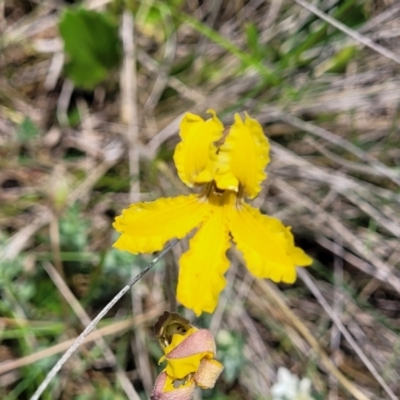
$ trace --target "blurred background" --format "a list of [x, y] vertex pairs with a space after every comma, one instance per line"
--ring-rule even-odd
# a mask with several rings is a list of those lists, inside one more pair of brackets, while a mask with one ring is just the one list
[[[203, 115], [208, 108], [214, 108], [226, 125], [232, 123], [234, 113], [246, 111], [261, 122], [272, 145], [267, 181], [254, 204], [292, 227], [298, 245], [315, 259], [312, 266], [299, 272], [299, 278], [293, 286], [254, 280], [242, 265], [236, 251], [229, 252], [232, 264], [227, 276], [228, 284], [213, 315], [206, 314], [198, 319], [178, 306], [178, 311], [198, 326], [209, 328], [215, 333], [219, 359], [226, 367], [214, 390], [198, 391], [195, 400], [316, 399], [397, 399], [400, 394], [400, 242], [400, 139], [398, 122], [400, 115], [400, 3], [395, 0], [314, 0], [311, 5], [303, 0], [173, 0], [123, 1], [1, 0], [0, 11], [0, 399], [28, 399], [73, 340], [123, 286], [151, 260], [152, 256], [136, 256], [111, 248], [117, 236], [111, 221], [132, 202], [189, 192], [178, 179], [172, 160], [180, 119], [188, 111]], [[42, 399], [148, 399], [155, 379], [162, 367], [157, 364], [161, 351], [151, 328], [161, 313], [174, 307], [177, 260], [188, 245], [184, 239], [157, 264], [98, 324], [103, 339], [92, 339], [80, 348], [51, 383]], [[294, 375], [303, 379], [303, 394]]]

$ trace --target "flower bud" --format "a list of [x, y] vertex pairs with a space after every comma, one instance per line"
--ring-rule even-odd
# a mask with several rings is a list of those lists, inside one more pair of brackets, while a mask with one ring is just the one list
[[168, 363], [165, 370], [168, 375], [177, 379], [182, 379], [191, 373], [195, 373], [199, 368], [202, 359], [207, 358], [211, 359], [215, 356], [216, 350], [214, 339], [210, 331], [205, 329], [196, 330], [188, 336], [176, 346], [174, 346], [174, 341], [164, 349], [165, 353], [164, 359], [166, 359]]
[[158, 362], [167, 361], [166, 369], [160, 374], [156, 381], [151, 400], [191, 400], [196, 386], [206, 389], [214, 387], [216, 381], [223, 369], [223, 365], [213, 359], [216, 354], [216, 345], [212, 334], [209, 330], [196, 328], [187, 320], [175, 313], [164, 312], [154, 326], [155, 333], [164, 352], [164, 356]]

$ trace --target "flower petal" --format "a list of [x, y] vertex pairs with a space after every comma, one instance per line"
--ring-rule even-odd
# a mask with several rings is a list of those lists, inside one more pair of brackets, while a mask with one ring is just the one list
[[150, 400], [188, 400], [192, 399], [195, 388], [195, 384], [193, 380], [189, 380], [181, 385], [177, 387], [174, 386], [174, 380], [170, 377], [163, 371], [158, 377], [156, 381], [151, 395]]
[[296, 266], [300, 266], [302, 267], [311, 265], [313, 261], [311, 257], [306, 254], [301, 248], [295, 246], [293, 233], [292, 235], [291, 231], [291, 227], [286, 227], [285, 230], [285, 234], [288, 244], [288, 252], [290, 256], [294, 262]]
[[189, 375], [198, 371], [202, 359], [206, 357], [211, 358], [215, 356], [216, 350], [215, 342], [212, 333], [208, 330], [202, 329], [194, 332], [188, 336], [174, 348], [173, 343], [164, 350], [166, 354], [162, 357], [162, 361], [167, 360], [167, 365], [165, 369], [166, 374], [176, 379], [182, 379]]
[[175, 336], [183, 336], [181, 335], [175, 335], [171, 344], [164, 349], [165, 354], [167, 359], [171, 359], [182, 358], [194, 355], [200, 353], [209, 353], [214, 357], [216, 353], [216, 347], [213, 335], [209, 330], [205, 329], [201, 329], [193, 328], [191, 332], [190, 331], [182, 341], [180, 337], [176, 342]]
[[197, 385], [204, 389], [209, 389], [214, 387], [216, 381], [223, 370], [224, 366], [216, 360], [212, 359], [204, 358], [201, 362], [198, 370], [193, 377], [193, 378]]
[[261, 189], [261, 183], [267, 176], [264, 170], [270, 160], [269, 155], [269, 143], [264, 133], [260, 124], [256, 120], [251, 118], [246, 114], [244, 123], [239, 115], [235, 113], [235, 122], [230, 129], [224, 143], [220, 146], [218, 156], [218, 169], [215, 180], [219, 189], [238, 191], [239, 183], [243, 187], [245, 195], [250, 198], [256, 197], [259, 193]]
[[259, 278], [268, 278], [276, 282], [282, 281], [288, 283], [293, 283], [296, 278], [296, 265], [303, 266], [310, 265], [312, 261], [301, 249], [294, 246], [293, 236], [290, 231], [290, 228], [286, 228], [278, 219], [261, 214], [259, 210], [243, 203], [238, 207], [232, 207], [229, 217], [229, 227], [237, 247], [243, 254], [247, 267], [253, 275]]
[[229, 267], [229, 261], [225, 254], [229, 246], [229, 237], [225, 221], [225, 207], [219, 206], [214, 206], [211, 214], [208, 220], [203, 223], [199, 230], [189, 243], [190, 249], [182, 255], [180, 262], [179, 275], [177, 291], [177, 298], [184, 306], [193, 310], [197, 316], [204, 312], [212, 313], [217, 305], [220, 292], [222, 291], [226, 284], [224, 274]]
[[201, 360], [206, 356], [212, 357], [209, 353], [198, 353], [187, 357], [175, 359], [170, 360], [167, 356], [167, 365], [165, 369], [166, 374], [172, 378], [180, 380], [183, 379], [188, 375], [194, 373], [198, 370]]
[[213, 144], [221, 138], [224, 129], [223, 125], [213, 110], [209, 110], [213, 117], [205, 121], [200, 116], [190, 113], [185, 114], [180, 125], [180, 134], [182, 141], [177, 145], [174, 155], [174, 161], [180, 178], [187, 186], [192, 187], [196, 183], [202, 183], [209, 182], [213, 179], [216, 167], [216, 148]]
[[[173, 350], [178, 347], [179, 349], [180, 344], [189, 336], [198, 331], [198, 328], [194, 327], [191, 327], [186, 333], [182, 335], [180, 334], [173, 334], [172, 338], [171, 343], [163, 348], [164, 353], [165, 355], [160, 358], [158, 362], [158, 364], [160, 364], [166, 360], [166, 355], [167, 355]], [[189, 354], [185, 354], [185, 355], [181, 355], [182, 357], [186, 355], [187, 356]]]
[[134, 253], [149, 253], [161, 250], [166, 242], [173, 238], [181, 239], [194, 228], [200, 224], [210, 210], [209, 204], [195, 195], [181, 196], [173, 198], [161, 198], [152, 202], [142, 202], [133, 204], [127, 209], [123, 211], [121, 216], [117, 216], [113, 225], [116, 230], [122, 234], [114, 244], [113, 246], [121, 250], [125, 250]]

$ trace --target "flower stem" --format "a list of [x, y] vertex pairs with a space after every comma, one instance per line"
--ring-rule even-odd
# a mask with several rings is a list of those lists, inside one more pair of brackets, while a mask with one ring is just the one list
[[136, 283], [177, 243], [177, 240], [173, 240], [160, 252], [158, 256], [153, 259], [140, 273], [131, 279], [128, 283], [107, 305], [85, 329], [78, 337], [71, 346], [54, 366], [30, 399], [31, 400], [38, 400], [51, 381], [62, 367], [84, 340], [96, 326], [98, 323], [131, 287]]

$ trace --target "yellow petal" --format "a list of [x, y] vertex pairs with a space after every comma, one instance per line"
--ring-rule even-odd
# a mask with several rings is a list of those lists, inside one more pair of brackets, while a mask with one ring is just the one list
[[205, 329], [197, 330], [188, 336], [174, 348], [165, 355], [164, 359], [167, 359], [167, 366], [165, 371], [168, 375], [177, 379], [182, 379], [188, 375], [198, 371], [202, 359], [206, 358], [211, 358], [215, 356], [216, 348], [214, 339], [211, 332]]
[[176, 348], [190, 336], [199, 330], [195, 327], [191, 327], [186, 333], [182, 335], [180, 334], [174, 334], [172, 337], [171, 343], [163, 349], [163, 350], [165, 354], [164, 356], [162, 356], [158, 362], [159, 364], [164, 361], [166, 360], [166, 356], [167, 355]]
[[269, 144], [260, 124], [254, 119], [250, 118], [247, 114], [244, 123], [239, 115], [235, 113], [235, 122], [230, 129], [228, 134], [220, 148], [218, 155], [218, 168], [215, 180], [219, 189], [238, 191], [239, 182], [243, 188], [245, 195], [250, 198], [256, 197], [259, 193], [261, 189], [261, 183], [267, 176], [264, 170], [270, 160], [269, 155]]
[[183, 118], [180, 127], [180, 134], [182, 141], [177, 145], [174, 155], [174, 161], [180, 178], [187, 186], [191, 187], [196, 183], [204, 183], [213, 180], [216, 167], [216, 148], [213, 143], [217, 141], [221, 138], [224, 127], [213, 110], [209, 110], [213, 117], [205, 121], [199, 116], [188, 112]]
[[204, 222], [189, 244], [190, 249], [182, 255], [180, 262], [179, 275], [177, 291], [177, 298], [184, 306], [193, 310], [197, 316], [204, 312], [212, 313], [217, 305], [220, 292], [222, 291], [226, 284], [224, 274], [229, 267], [229, 262], [225, 254], [229, 246], [229, 237], [226, 225], [225, 216], [225, 207], [219, 206], [214, 206], [211, 214], [208, 220]]
[[[187, 336], [182, 340], [172, 340], [171, 345], [164, 349], [165, 354], [168, 359], [173, 359], [187, 357], [195, 354], [202, 353], [210, 353], [213, 357], [216, 352], [216, 347], [212, 332], [206, 329], [198, 329], [193, 327]], [[183, 336], [181, 335], [173, 335], [176, 336]]]
[[181, 239], [194, 228], [197, 227], [210, 211], [208, 204], [195, 195], [181, 196], [173, 198], [161, 198], [152, 202], [142, 202], [133, 204], [127, 209], [123, 211], [121, 216], [117, 216], [113, 225], [116, 230], [122, 234], [114, 244], [114, 247], [134, 253], [149, 253], [161, 250], [166, 242], [173, 238]]
[[166, 374], [174, 379], [184, 379], [188, 375], [194, 373], [198, 370], [201, 360], [206, 356], [213, 357], [208, 353], [198, 353], [190, 356], [176, 359], [169, 360], [167, 356], [166, 358], [168, 362], [165, 370]]
[[312, 264], [313, 260], [310, 256], [309, 256], [300, 248], [295, 246], [293, 233], [292, 235], [291, 231], [291, 227], [287, 227], [285, 228], [286, 230], [285, 234], [288, 244], [288, 248], [289, 248], [288, 252], [290, 256], [294, 262], [296, 266], [308, 266]]
[[259, 278], [268, 278], [276, 282], [280, 282], [293, 283], [296, 278], [296, 264], [304, 266], [311, 264], [312, 260], [302, 252], [302, 250], [294, 246], [293, 237], [289, 229], [284, 226], [278, 219], [261, 214], [260, 211], [244, 203], [236, 207], [232, 207], [229, 217], [229, 227], [237, 247], [243, 254], [247, 267], [253, 275]]
[[188, 400], [192, 399], [195, 388], [195, 382], [191, 379], [187, 380], [186, 382], [182, 382], [179, 386], [174, 386], [178, 383], [164, 372], [162, 372], [156, 380], [150, 400]]

